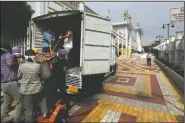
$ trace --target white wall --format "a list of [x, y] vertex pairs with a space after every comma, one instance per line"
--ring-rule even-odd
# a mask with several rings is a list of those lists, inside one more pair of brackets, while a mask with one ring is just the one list
[[62, 3], [58, 4], [55, 2], [27, 2], [35, 12], [32, 17], [32, 18], [46, 14], [48, 14], [49, 10], [50, 12], [54, 12], [55, 9], [55, 11], [59, 11], [66, 10], [68, 7], [68, 10], [70, 10], [72, 9], [67, 6], [63, 4]]
[[141, 42], [141, 33], [140, 35], [139, 30], [136, 30], [135, 34], [136, 32], [136, 36], [137, 48], [140, 53], [142, 49]]

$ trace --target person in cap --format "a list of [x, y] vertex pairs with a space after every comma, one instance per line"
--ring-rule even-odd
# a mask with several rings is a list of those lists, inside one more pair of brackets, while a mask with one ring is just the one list
[[38, 53], [38, 49], [36, 48], [31, 49], [35, 52], [36, 55]]
[[41, 111], [43, 115], [43, 117], [47, 117], [46, 116], [48, 112], [47, 104], [45, 95], [43, 93], [43, 88], [40, 77], [40, 64], [36, 63], [35, 60], [35, 53], [32, 49], [25, 51], [25, 57], [27, 61], [27, 62], [20, 64], [18, 71], [18, 76], [21, 76], [22, 78], [20, 81], [20, 92], [22, 96], [23, 100], [24, 108], [26, 109], [25, 112], [25, 122], [35, 122], [36, 118], [34, 118], [33, 114], [33, 110], [35, 106], [34, 103], [35, 101], [39, 103], [41, 107]]
[[[19, 122], [21, 117], [21, 113], [22, 105], [21, 95], [19, 92], [19, 86], [17, 73], [17, 69], [14, 68], [17, 68], [18, 64], [15, 59], [12, 53], [12, 49], [10, 45], [11, 44], [6, 43], [1, 46], [3, 46], [1, 49], [1, 88], [4, 94], [4, 100], [1, 106], [1, 120], [2, 122], [6, 122], [12, 120], [12, 118], [14, 122]], [[16, 102], [15, 109], [15, 114], [13, 119], [11, 116], [8, 116], [7, 112], [10, 105], [13, 100], [17, 101]]]
[[18, 46], [16, 46], [12, 48], [12, 52], [16, 60], [16, 62], [21, 63], [21, 61], [25, 59], [23, 55], [21, 55], [21, 48]]
[[14, 55], [18, 55], [22, 52], [21, 51], [20, 47], [16, 46], [12, 48], [12, 51]]
[[[65, 57], [67, 53], [65, 49], [59, 49], [57, 52], [57, 59], [56, 61], [58, 62], [53, 63], [52, 72], [52, 81], [50, 83], [46, 83], [48, 84], [47, 86], [49, 87], [47, 93], [48, 91], [48, 102], [49, 106], [51, 109], [55, 109], [55, 105], [56, 106], [60, 103], [61, 99], [63, 99], [65, 97], [66, 93], [66, 84], [65, 67], [67, 66], [67, 62], [65, 58]], [[56, 96], [53, 96], [54, 95]]]
[[73, 47], [73, 32], [68, 30], [67, 30], [64, 35], [62, 33], [59, 37], [59, 40], [64, 39], [63, 43], [65, 44], [63, 46], [67, 53], [66, 55], [66, 59], [68, 60], [68, 56]]

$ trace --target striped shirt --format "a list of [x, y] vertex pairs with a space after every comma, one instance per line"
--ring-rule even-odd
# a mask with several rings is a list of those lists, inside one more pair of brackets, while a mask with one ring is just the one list
[[39, 76], [40, 70], [40, 64], [32, 62], [26, 62], [21, 64], [20, 64], [18, 72], [18, 76], [22, 76], [22, 79], [20, 81], [21, 86], [20, 87], [20, 93], [22, 94], [29, 95], [37, 93], [41, 91], [43, 87], [42, 86], [41, 81]]

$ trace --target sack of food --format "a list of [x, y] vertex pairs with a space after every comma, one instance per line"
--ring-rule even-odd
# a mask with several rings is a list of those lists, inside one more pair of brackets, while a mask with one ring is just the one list
[[36, 54], [35, 58], [36, 62], [41, 63], [45, 61], [49, 61], [53, 59], [56, 55], [55, 53], [40, 53]]

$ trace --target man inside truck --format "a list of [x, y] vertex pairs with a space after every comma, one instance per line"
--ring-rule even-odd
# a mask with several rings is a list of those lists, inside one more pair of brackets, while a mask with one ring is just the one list
[[67, 53], [66, 58], [68, 61], [68, 55], [71, 50], [73, 47], [73, 35], [72, 31], [67, 30], [64, 35], [62, 34], [60, 34], [59, 39], [59, 40], [64, 39], [63, 43], [64, 41], [64, 45], [63, 46]]
[[46, 52], [51, 52], [51, 48], [54, 41], [55, 41], [55, 37], [54, 32], [53, 33], [51, 29], [48, 29], [48, 31], [43, 33], [44, 40], [43, 38], [44, 42], [43, 40], [43, 47], [42, 52], [48, 53]]

